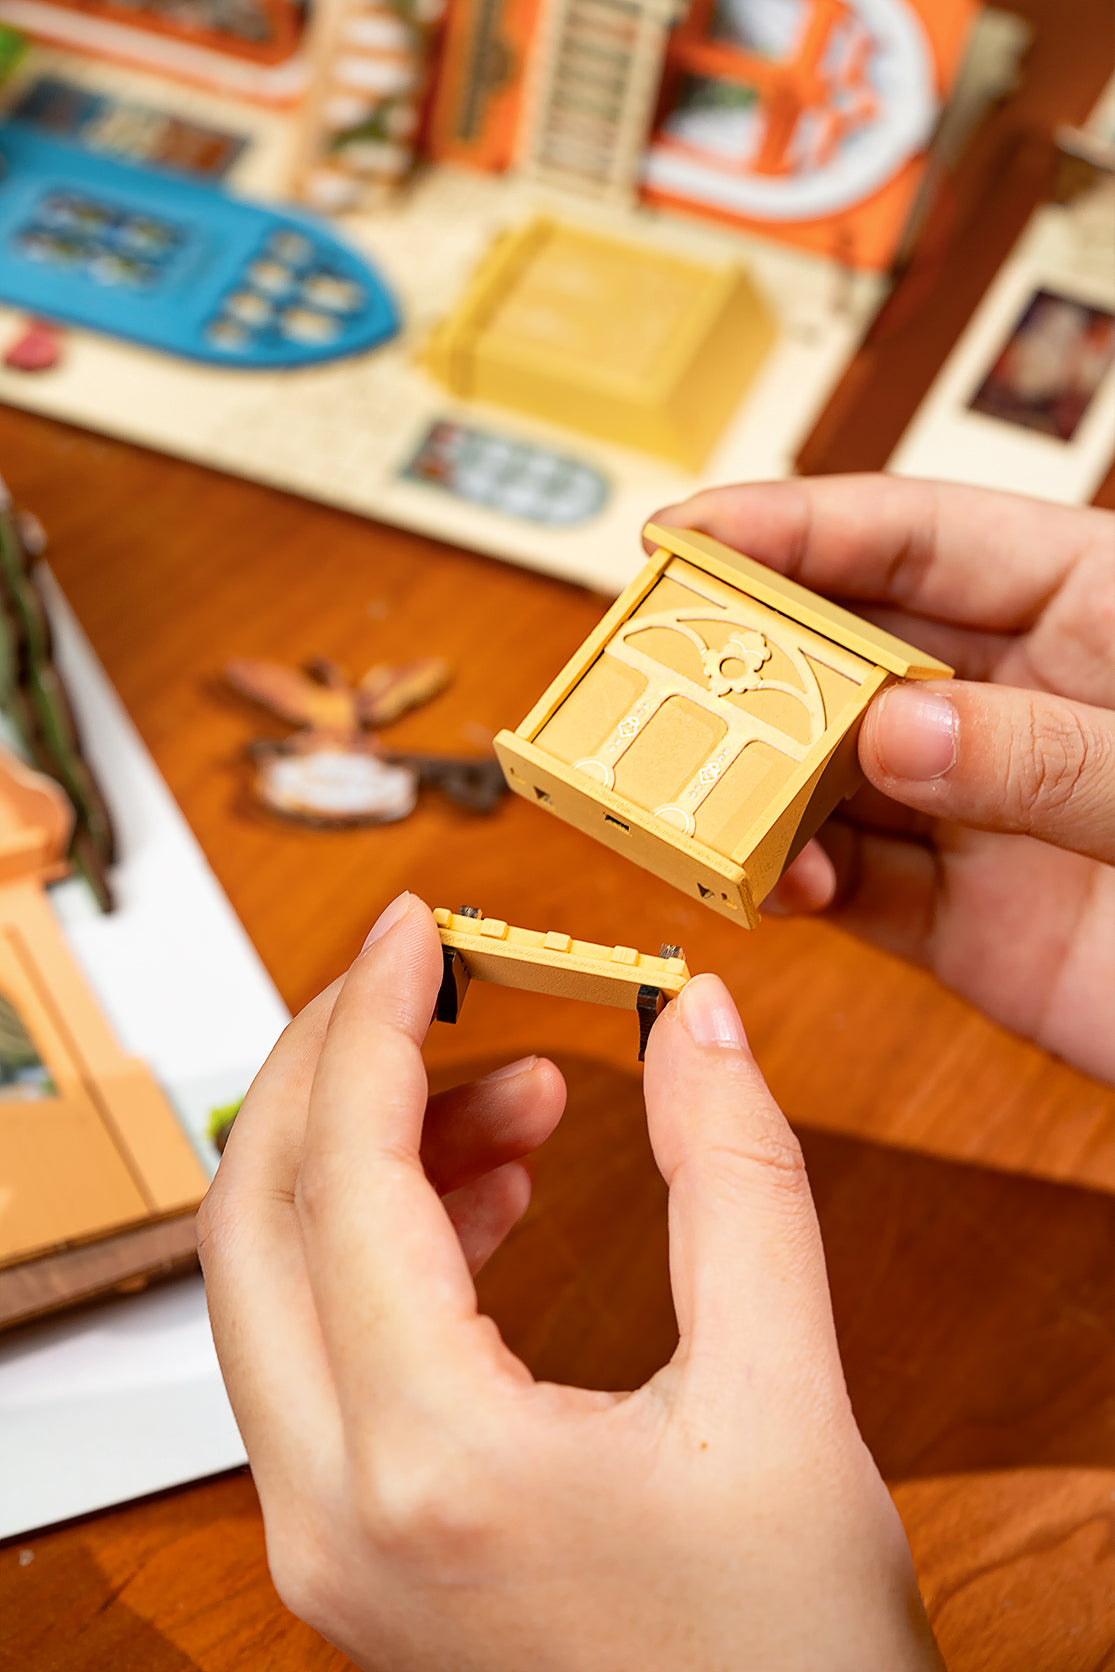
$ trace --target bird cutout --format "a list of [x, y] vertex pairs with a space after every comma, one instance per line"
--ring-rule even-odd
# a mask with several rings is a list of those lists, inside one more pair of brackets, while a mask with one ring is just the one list
[[338, 828], [396, 822], [413, 812], [422, 785], [434, 784], [455, 803], [478, 812], [489, 812], [507, 788], [496, 759], [385, 752], [373, 734], [437, 695], [449, 681], [449, 667], [439, 658], [424, 658], [402, 664], [375, 664], [354, 685], [329, 658], [316, 658], [301, 671], [266, 662], [237, 659], [227, 665], [224, 677], [238, 692], [301, 729], [285, 740], [255, 740], [247, 751], [255, 766], [253, 793], [263, 806], [285, 818], [320, 828]]

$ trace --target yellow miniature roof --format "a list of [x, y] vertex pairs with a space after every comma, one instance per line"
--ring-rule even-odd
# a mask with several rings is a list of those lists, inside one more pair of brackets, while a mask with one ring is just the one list
[[749, 595], [853, 651], [896, 676], [909, 679], [949, 678], [954, 671], [946, 664], [816, 594], [809, 589], [703, 533], [648, 523], [643, 531], [646, 537], [670, 552], [716, 574], [729, 584], [742, 582]]

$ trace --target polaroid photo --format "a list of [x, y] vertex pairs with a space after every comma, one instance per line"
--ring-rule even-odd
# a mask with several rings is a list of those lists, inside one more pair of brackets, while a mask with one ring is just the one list
[[1043, 205], [1034, 215], [970, 321], [888, 463], [891, 472], [1003, 488], [1066, 503], [1088, 503], [1115, 457], [1115, 175], [1099, 168], [1068, 201]]
[[1035, 292], [969, 403], [970, 411], [1071, 443], [1115, 360], [1115, 313], [1044, 288]]

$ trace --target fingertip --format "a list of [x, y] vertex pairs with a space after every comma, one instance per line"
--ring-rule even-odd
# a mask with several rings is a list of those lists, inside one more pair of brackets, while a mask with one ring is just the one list
[[[686, 529], [703, 529], [710, 533], [701, 519], [710, 502], [714, 505], [725, 490], [703, 489], [679, 502], [662, 507], [653, 513], [646, 521], [659, 526]], [[643, 543], [648, 555], [656, 549], [656, 543], [644, 536]]]
[[382, 910], [369, 931], [363, 943], [361, 951], [367, 951], [380, 940], [400, 921], [407, 915], [414, 897], [405, 890], [397, 896]]
[[544, 1136], [548, 1136], [557, 1125], [564, 1111], [567, 1099], [567, 1086], [561, 1070], [549, 1058], [536, 1058], [531, 1073], [536, 1109], [545, 1110], [549, 1124]]
[[373, 965], [382, 960], [390, 961], [401, 955], [418, 970], [428, 971], [436, 966], [440, 977], [441, 957], [441, 942], [432, 911], [420, 897], [405, 890], [385, 907], [369, 932], [354, 963], [354, 970], [367, 963]]
[[497, 1105], [513, 1113], [515, 1130], [519, 1140], [530, 1150], [537, 1148], [549, 1137], [560, 1121], [567, 1100], [567, 1087], [562, 1073], [552, 1061], [543, 1057], [531, 1057], [497, 1070], [476, 1084], [489, 1089], [488, 1104], [497, 1099]]
[[532, 1182], [528, 1167], [521, 1161], [510, 1161], [442, 1198], [443, 1206], [456, 1233], [471, 1273], [476, 1274], [525, 1215], [531, 1200]]
[[836, 871], [831, 858], [815, 838], [797, 856], [762, 903], [762, 914], [774, 916], [792, 916], [819, 912], [827, 908], [835, 898], [837, 883]]
[[710, 1047], [737, 1052], [747, 1048], [747, 1038], [739, 1012], [729, 991], [720, 977], [710, 972], [692, 978], [683, 989], [677, 1000], [677, 1018], [694, 1044], [703, 1048]]
[[383, 909], [346, 974], [329, 1024], [332, 1033], [339, 1022], [356, 1014], [367, 1016], [370, 1008], [378, 1020], [399, 1026], [415, 1040], [422, 1038], [432, 1018], [443, 967], [440, 938], [431, 910], [417, 895], [404, 891]]
[[427, 934], [431, 931], [436, 935], [436, 926], [431, 909], [419, 896], [408, 891], [403, 891], [390, 902], [379, 915], [369, 931], [361, 947], [361, 955], [381, 943], [393, 929], [406, 922], [413, 932], [419, 932], [419, 924]]
[[903, 784], [930, 784], [945, 777], [956, 764], [959, 746], [959, 712], [948, 682], [910, 682], [889, 687], [871, 704], [860, 732], [859, 747], [860, 763], [870, 782], [882, 789]]
[[427, 1105], [419, 1153], [428, 1176], [442, 1196], [490, 1172], [503, 1163], [528, 1157], [549, 1139], [561, 1119], [567, 1094], [564, 1079], [555, 1065], [545, 1059], [529, 1058], [481, 1079], [436, 1095]]
[[528, 1163], [522, 1158], [516, 1158], [494, 1168], [460, 1193], [464, 1197], [471, 1189], [474, 1199], [483, 1202], [482, 1216], [490, 1222], [495, 1221], [504, 1227], [503, 1234], [521, 1219], [527, 1210], [532, 1196], [533, 1182]]
[[[660, 526], [671, 527], [686, 526], [685, 520], [689, 506], [693, 503], [693, 498], [678, 503], [662, 507], [650, 514], [646, 521]], [[644, 535], [643, 544], [648, 553], [655, 549], [655, 542]]]
[[894, 686], [874, 702], [861, 729], [860, 756], [865, 775], [876, 788], [907, 807], [977, 829], [1030, 836], [1110, 864], [1115, 856], [1110, 810], [1115, 776], [1115, 723], [1110, 710], [1032, 688], [988, 682], [954, 680]]
[[528, 1209], [533, 1193], [533, 1179], [529, 1165], [523, 1158], [506, 1164], [503, 1170], [502, 1188], [510, 1208], [515, 1209], [513, 1223], [517, 1223]]
[[529, 1076], [532, 1083], [532, 1090], [544, 1089], [559, 1092], [563, 1100], [565, 1095], [565, 1082], [560, 1070], [550, 1059], [531, 1054], [495, 1069], [481, 1079], [477, 1084], [485, 1086], [514, 1080], [523, 1081]]
[[691, 978], [677, 998], [669, 1003], [652, 1029], [646, 1053], [645, 1093], [658, 1109], [671, 1102], [674, 1088], [694, 1085], [709, 1075], [719, 1080], [734, 1078], [735, 1070], [753, 1062], [743, 1023], [731, 994], [719, 976], [707, 972]]

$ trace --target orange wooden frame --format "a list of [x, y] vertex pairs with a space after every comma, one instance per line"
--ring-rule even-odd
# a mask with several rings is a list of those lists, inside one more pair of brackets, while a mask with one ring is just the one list
[[[670, 38], [663, 88], [663, 107], [668, 109], [680, 80], [693, 75], [753, 88], [767, 114], [767, 124], [758, 158], [747, 163], [747, 172], [771, 175], [787, 174], [791, 166], [788, 153], [797, 124], [804, 113], [825, 103], [827, 88], [819, 70], [834, 28], [856, 16], [846, 0], [816, 0], [794, 57], [781, 61], [709, 37], [713, 8], [711, 0], [700, 0]], [[692, 154], [695, 148], [660, 131], [655, 140], [659, 147]], [[736, 164], [699, 153], [708, 167], [735, 172]], [[835, 122], [828, 142], [834, 148], [842, 126]], [[863, 70], [864, 47], [858, 54], [854, 70]]]
[[147, 1066], [122, 1052], [67, 946], [43, 892], [43, 885], [63, 873], [72, 815], [65, 793], [52, 781], [0, 751], [0, 991], [17, 1014], [48, 1077], [46, 1086], [19, 1087], [17, 1095], [0, 1096], [0, 1268], [48, 1251], [194, 1208], [206, 1189], [206, 1174]]

